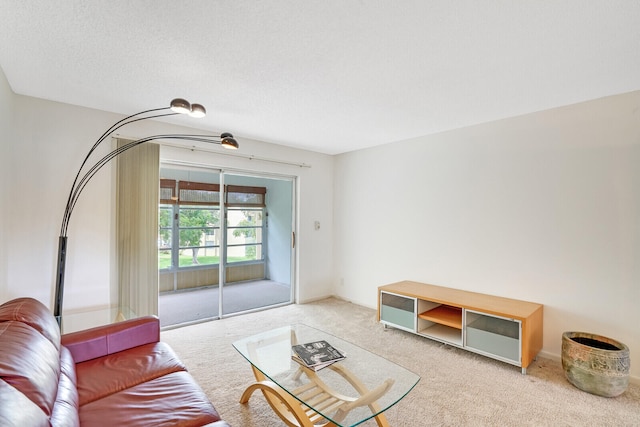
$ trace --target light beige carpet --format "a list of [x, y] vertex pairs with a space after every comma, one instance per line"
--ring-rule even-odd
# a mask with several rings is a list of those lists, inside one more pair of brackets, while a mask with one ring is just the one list
[[[559, 361], [540, 358], [530, 366], [527, 375], [521, 375], [520, 368], [394, 329], [385, 329], [376, 320], [376, 311], [331, 298], [309, 304], [289, 306], [185, 327], [162, 332], [162, 339], [173, 347], [225, 420], [235, 427], [279, 426], [284, 424], [273, 413], [261, 394], [256, 392], [246, 406], [239, 403], [240, 396], [253, 379], [249, 364], [232, 346], [232, 341], [266, 330], [294, 323], [303, 323], [329, 332], [389, 359], [421, 375], [421, 381], [402, 401], [385, 413], [389, 422], [393, 427], [438, 426], [640, 426], [640, 387], [631, 384], [624, 394], [616, 398], [604, 398], [586, 393], [567, 383]], [[362, 426], [376, 426], [371, 419]]]

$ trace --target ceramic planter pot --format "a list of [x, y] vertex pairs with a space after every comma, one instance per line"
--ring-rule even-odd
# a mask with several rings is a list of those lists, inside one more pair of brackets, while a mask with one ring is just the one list
[[614, 397], [623, 393], [629, 385], [630, 355], [628, 347], [624, 344], [613, 339], [589, 333], [579, 332], [565, 332], [562, 336], [562, 364], [566, 377], [571, 384], [584, 391], [597, 395], [607, 397]]

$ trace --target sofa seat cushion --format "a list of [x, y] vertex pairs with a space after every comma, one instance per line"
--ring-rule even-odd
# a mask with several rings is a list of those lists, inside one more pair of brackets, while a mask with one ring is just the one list
[[143, 383], [174, 372], [186, 371], [184, 364], [180, 361], [175, 353], [166, 343], [158, 342], [136, 347], [123, 351], [76, 364], [77, 385], [80, 407], [87, 404]]
[[94, 426], [126, 426], [130, 427], [141, 426], [201, 426], [219, 421], [220, 417], [201, 389], [195, 382], [189, 373], [182, 371], [168, 374], [123, 390], [82, 406], [80, 410], [80, 417], [81, 425]]

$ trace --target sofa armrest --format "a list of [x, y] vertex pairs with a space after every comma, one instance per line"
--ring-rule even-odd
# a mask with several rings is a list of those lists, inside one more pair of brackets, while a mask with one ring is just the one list
[[70, 350], [76, 364], [81, 362], [115, 353], [145, 344], [159, 342], [160, 336], [160, 324], [157, 316], [146, 316], [115, 323], [63, 335], [61, 339], [61, 344]]

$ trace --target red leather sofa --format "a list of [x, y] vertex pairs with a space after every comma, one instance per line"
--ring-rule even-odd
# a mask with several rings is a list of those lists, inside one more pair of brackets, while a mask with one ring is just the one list
[[228, 427], [227, 423], [221, 420], [214, 407], [170, 347], [160, 341], [159, 320], [153, 316], [130, 320], [61, 336], [57, 322], [45, 305], [32, 298], [19, 298], [0, 305], [0, 426], [54, 426], [195, 426]]

